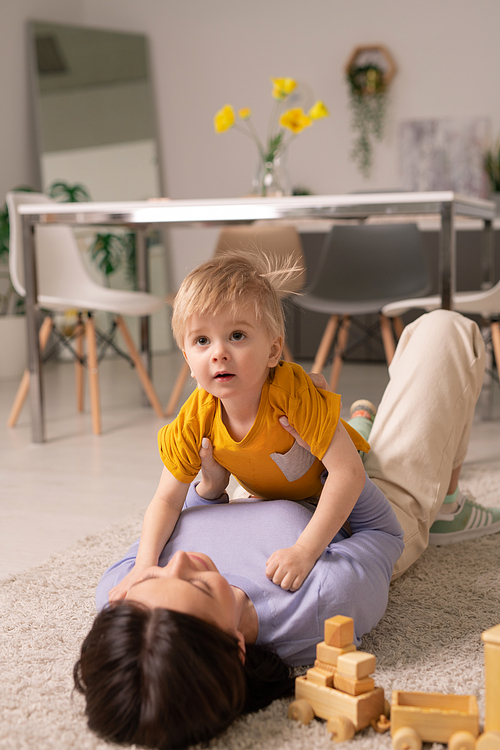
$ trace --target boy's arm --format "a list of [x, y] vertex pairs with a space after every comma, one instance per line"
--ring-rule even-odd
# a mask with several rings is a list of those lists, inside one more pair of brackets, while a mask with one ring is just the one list
[[267, 561], [266, 568], [266, 576], [284, 589], [294, 591], [300, 587], [317, 560], [347, 519], [364, 487], [365, 473], [361, 459], [349, 435], [339, 420], [331, 442], [322, 460], [328, 475], [316, 509], [309, 523], [292, 547], [278, 550], [271, 555]]
[[123, 599], [129, 590], [146, 568], [157, 565], [160, 554], [173, 531], [180, 514], [187, 492], [189, 485], [178, 481], [167, 469], [163, 468], [159, 484], [154, 496], [145, 513], [137, 556], [134, 566], [121, 582], [109, 592], [109, 601], [111, 602]]

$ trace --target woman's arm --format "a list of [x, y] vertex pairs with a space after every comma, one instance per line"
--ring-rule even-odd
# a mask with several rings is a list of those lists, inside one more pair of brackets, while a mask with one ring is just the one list
[[199, 452], [201, 463], [201, 479], [196, 488], [199, 497], [212, 501], [218, 501], [224, 493], [228, 485], [230, 476], [229, 472], [216, 461], [213, 457], [213, 447], [209, 439], [205, 437], [202, 440], [202, 446]]
[[111, 589], [109, 596], [109, 601], [116, 601], [124, 598], [131, 587], [146, 568], [157, 565], [160, 554], [171, 535], [180, 514], [189, 486], [177, 480], [167, 469], [163, 468], [159, 484], [154, 496], [145, 513], [137, 557], [133, 568], [118, 585]]

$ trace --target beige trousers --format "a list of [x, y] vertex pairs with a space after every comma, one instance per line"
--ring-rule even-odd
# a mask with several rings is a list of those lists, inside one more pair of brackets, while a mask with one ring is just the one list
[[428, 545], [429, 530], [447, 493], [452, 471], [463, 463], [466, 455], [475, 406], [480, 393], [484, 372], [484, 343], [477, 324], [459, 314], [443, 310], [437, 310], [422, 316], [405, 328], [389, 370], [390, 380], [380, 404], [369, 440], [371, 449], [364, 461], [366, 471], [387, 497], [395, 511], [405, 533], [405, 549], [394, 570], [394, 578], [402, 574], [422, 553]]

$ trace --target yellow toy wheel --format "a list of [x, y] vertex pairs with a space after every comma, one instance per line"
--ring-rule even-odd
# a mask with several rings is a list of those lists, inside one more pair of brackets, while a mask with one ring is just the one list
[[331, 735], [331, 739], [335, 742], [342, 742], [353, 738], [355, 733], [355, 728], [353, 723], [347, 717], [339, 715], [331, 718], [327, 721], [327, 730]]
[[288, 711], [288, 718], [306, 725], [309, 724], [314, 717], [314, 711], [308, 702], [303, 699], [297, 699], [290, 704]]
[[448, 744], [449, 750], [475, 750], [476, 743], [473, 734], [469, 732], [464, 730], [465, 731], [458, 731], [452, 734], [449, 740]]
[[392, 741], [394, 750], [421, 750], [422, 746], [422, 740], [416, 731], [409, 727], [402, 727], [395, 732], [392, 738]]
[[476, 743], [476, 750], [500, 750], [500, 732], [494, 731], [489, 731], [480, 735]]

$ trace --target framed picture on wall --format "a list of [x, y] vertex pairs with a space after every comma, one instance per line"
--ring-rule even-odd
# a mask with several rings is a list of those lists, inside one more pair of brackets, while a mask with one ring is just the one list
[[415, 191], [452, 190], [466, 195], [478, 197], [488, 197], [489, 188], [482, 162], [485, 145], [489, 140], [491, 128], [489, 118], [478, 117], [467, 119], [424, 119], [401, 122], [399, 133], [399, 158], [401, 187], [406, 190]]

